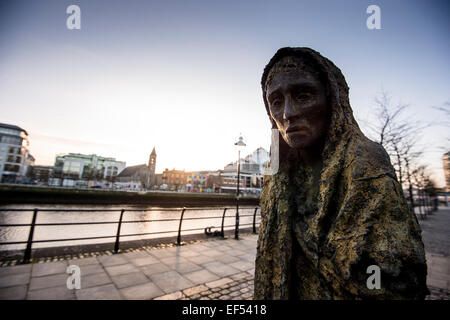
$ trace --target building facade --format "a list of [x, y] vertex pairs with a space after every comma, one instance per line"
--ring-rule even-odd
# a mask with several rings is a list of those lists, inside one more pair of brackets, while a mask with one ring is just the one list
[[47, 166], [35, 165], [31, 167], [30, 178], [35, 182], [39, 184], [48, 184], [49, 179], [51, 178], [51, 174], [54, 168], [53, 166]]
[[155, 170], [156, 168], [156, 152], [154, 147], [149, 157], [148, 164], [139, 165], [126, 167], [117, 177], [117, 181], [115, 184], [118, 188], [127, 189], [137, 190], [146, 189], [150, 189], [155, 186], [157, 182]]
[[95, 181], [101, 181], [105, 180], [113, 183], [119, 173], [125, 168], [126, 163], [122, 161], [118, 161], [114, 158], [101, 157], [94, 154], [92, 155], [87, 155], [70, 153], [63, 155], [57, 155], [49, 183], [51, 185], [70, 186], [87, 186], [92, 187], [97, 186]]
[[450, 152], [448, 152], [444, 154], [442, 159], [443, 161], [443, 165], [445, 178], [446, 186], [446, 192], [450, 192]]
[[[248, 155], [243, 159], [240, 159], [239, 189], [241, 193], [259, 194], [262, 189], [264, 170], [269, 160], [269, 153], [263, 148], [258, 148], [252, 153]], [[232, 193], [236, 192], [238, 182], [237, 169], [237, 161], [225, 166], [223, 171], [221, 174], [221, 192], [228, 193]]]
[[170, 191], [185, 191], [186, 189], [187, 178], [190, 174], [190, 172], [186, 172], [183, 170], [176, 170], [174, 169], [170, 170], [167, 168], [163, 171], [162, 176], [162, 184], [161, 188], [166, 189]]
[[27, 174], [30, 168], [34, 163], [34, 159], [29, 152], [28, 147], [29, 147], [28, 132], [17, 126], [8, 124], [0, 123], [0, 182], [7, 183], [18, 183], [23, 181]]

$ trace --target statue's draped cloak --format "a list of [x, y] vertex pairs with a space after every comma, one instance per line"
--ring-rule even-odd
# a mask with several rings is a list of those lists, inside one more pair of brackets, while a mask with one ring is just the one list
[[[285, 155], [291, 152], [280, 136], [281, 145], [279, 170], [275, 175], [265, 176], [261, 200], [261, 225], [259, 233], [255, 271], [255, 299], [423, 299], [427, 293], [426, 282], [426, 263], [420, 228], [414, 214], [410, 212], [388, 156], [382, 146], [366, 138], [360, 130], [353, 116], [348, 97], [348, 87], [340, 70], [330, 61], [309, 48], [284, 48], [279, 50], [266, 67], [262, 78], [263, 96], [269, 114], [265, 91], [265, 82], [271, 67], [282, 57], [296, 55], [311, 58], [327, 81], [331, 111], [331, 118], [322, 155], [323, 163], [317, 185], [312, 184], [311, 174], [298, 163]], [[367, 286], [367, 279], [372, 275], [366, 271], [370, 265], [377, 265], [381, 271], [381, 289], [370, 290]], [[307, 201], [308, 191], [316, 187], [311, 201]]]

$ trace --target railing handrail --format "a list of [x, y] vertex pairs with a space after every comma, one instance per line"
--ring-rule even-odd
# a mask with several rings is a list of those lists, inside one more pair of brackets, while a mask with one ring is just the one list
[[[121, 212], [122, 209], [39, 209], [39, 211], [46, 212]], [[178, 208], [159, 208], [137, 209], [124, 209], [128, 212], [140, 212], [161, 211], [172, 211], [176, 212], [183, 209], [183, 207]], [[197, 211], [214, 209], [219, 210], [226, 208], [229, 209], [235, 209], [235, 207], [186, 207], [185, 210], [193, 210]], [[35, 208], [0, 208], [0, 212], [3, 211], [21, 211], [25, 212], [27, 211], [32, 212]], [[247, 208], [252, 208], [255, 206], [250, 206]]]
[[[32, 247], [32, 243], [60, 242], [65, 241], [76, 241], [100, 239], [115, 238], [114, 247], [114, 253], [119, 253], [120, 237], [140, 236], [158, 234], [178, 233], [176, 245], [181, 245], [181, 235], [182, 231], [196, 231], [205, 229], [204, 227], [198, 228], [182, 229], [182, 224], [183, 220], [194, 220], [217, 219], [222, 219], [221, 227], [221, 234], [224, 238], [224, 228], [229, 227], [239, 227], [235, 224], [231, 225], [224, 225], [225, 218], [225, 214], [228, 209], [235, 209], [232, 207], [208, 207], [196, 208], [193, 207], [189, 208], [182, 208], [180, 218], [163, 219], [123, 220], [125, 212], [175, 211], [180, 211], [180, 209], [165, 208], [151, 209], [50, 209], [28, 208], [0, 208], [0, 211], [10, 211], [19, 212], [29, 211], [33, 212], [32, 222], [28, 224], [0, 224], [0, 227], [20, 227], [29, 226], [30, 229], [27, 241], [20, 241], [0, 242], [0, 245], [27, 244], [22, 263], [27, 263], [31, 260]], [[78, 238], [51, 239], [35, 240], [33, 239], [35, 227], [44, 226], [92, 225], [98, 225], [100, 224], [117, 224], [117, 231], [115, 235], [107, 236], [84, 237]], [[39, 211], [48, 212], [120, 212], [119, 221], [70, 222], [56, 223], [36, 223], [37, 217]], [[171, 230], [141, 233], [131, 234], [121, 234], [121, 225], [124, 223], [137, 223], [158, 222], [160, 221], [179, 221], [179, 226], [177, 230]], [[184, 218], [185, 211], [190, 210], [223, 210], [223, 216], [210, 216], [192, 217]], [[254, 214], [239, 215], [242, 217], [248, 217], [253, 216], [253, 223], [242, 224], [239, 226], [248, 226], [253, 225], [253, 231], [255, 234], [256, 217], [256, 213], [259, 207], [247, 207], [244, 209], [250, 209], [254, 208]], [[232, 219], [232, 216], [227, 217]]]

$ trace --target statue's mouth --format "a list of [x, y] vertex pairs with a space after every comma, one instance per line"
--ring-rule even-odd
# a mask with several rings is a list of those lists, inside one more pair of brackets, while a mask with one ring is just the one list
[[290, 126], [286, 131], [286, 133], [290, 134], [295, 133], [305, 133], [309, 130], [307, 126], [301, 125], [297, 125], [293, 126]]

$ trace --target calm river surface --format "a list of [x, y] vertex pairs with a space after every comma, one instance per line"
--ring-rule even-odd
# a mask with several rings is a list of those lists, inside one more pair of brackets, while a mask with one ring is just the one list
[[[121, 229], [121, 235], [154, 232], [177, 231], [182, 208], [167, 208], [144, 206], [66, 205], [10, 205], [0, 206], [3, 209], [13, 208], [18, 209], [29, 209], [29, 211], [20, 212], [8, 211], [0, 211], [0, 224], [31, 224], [33, 213], [33, 208], [62, 210], [73, 209], [96, 209], [109, 210], [102, 212], [72, 212], [54, 211], [50, 212], [38, 211], [36, 223], [111, 222], [119, 222], [120, 209], [140, 209], [153, 210], [148, 212], [125, 211], [122, 221], [144, 220], [178, 219], [174, 221], [159, 221], [132, 223], [123, 223]], [[106, 236], [115, 236], [117, 231], [117, 223], [112, 224], [51, 226], [35, 226], [34, 240], [46, 240]], [[220, 229], [224, 207], [211, 207], [206, 210], [202, 208], [187, 208], [184, 214], [182, 230], [215, 226], [212, 231]], [[0, 226], [0, 242], [27, 241], [30, 227], [26, 226], [10, 227]], [[37, 248], [115, 242], [115, 237], [103, 239], [34, 243], [32, 248]], [[240, 206], [240, 225], [244, 228], [252, 227], [254, 207]], [[234, 229], [236, 209], [227, 205], [225, 222], [226, 230]], [[157, 234], [140, 236], [121, 237], [121, 241], [145, 239], [172, 236], [176, 236], [177, 232], [170, 232]], [[15, 244], [11, 245], [0, 245], [0, 251], [9, 250], [24, 249], [26, 244]], [[182, 231], [182, 234], [204, 233], [203, 229], [195, 231]], [[215, 217], [208, 219], [200, 219], [188, 220], [195, 217]], [[259, 212], [258, 208], [256, 222], [259, 227]]]

